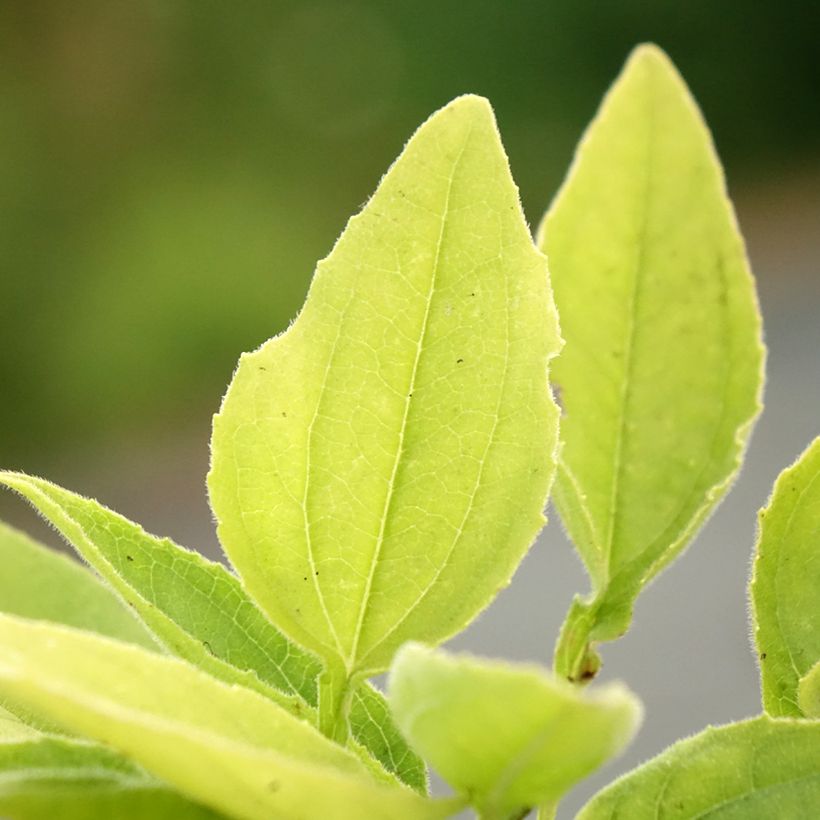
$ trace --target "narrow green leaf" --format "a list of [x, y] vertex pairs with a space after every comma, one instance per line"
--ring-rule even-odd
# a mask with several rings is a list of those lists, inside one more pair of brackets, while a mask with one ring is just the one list
[[820, 661], [818, 661], [806, 675], [801, 680], [798, 687], [798, 704], [801, 711], [807, 718], [820, 719]]
[[415, 644], [407, 644], [397, 655], [389, 677], [389, 701], [399, 724], [411, 743], [452, 786], [470, 799], [485, 819], [523, 816], [525, 809], [556, 800], [576, 783], [618, 752], [631, 740], [639, 724], [642, 710], [636, 698], [618, 683], [586, 691], [573, 686], [536, 666], [516, 666], [464, 656], [453, 656]]
[[330, 817], [353, 820], [364, 818], [442, 818], [453, 810], [452, 802], [427, 800], [405, 788], [377, 783], [357, 758], [278, 705], [241, 686], [224, 684], [184, 661], [144, 651], [140, 648], [60, 626], [0, 615], [0, 690], [20, 699], [71, 729], [110, 745], [192, 798], [235, 817], [256, 818]]
[[38, 543], [23, 533], [0, 522], [0, 612], [57, 622], [92, 631], [149, 648], [156, 648], [156, 643], [141, 623], [108, 588], [76, 562]]
[[222, 816], [183, 797], [115, 753], [97, 744], [66, 738], [48, 736], [27, 728], [25, 736], [10, 737], [4, 734], [0, 716], [0, 814], [19, 820], [88, 820], [92, 818], [114, 818], [124, 820], [212, 820]]
[[729, 487], [739, 467], [749, 434], [761, 406], [763, 349], [756, 293], [719, 162], [701, 114], [683, 81], [665, 54], [652, 45], [636, 48], [583, 139], [569, 175], [542, 224], [537, 241], [547, 254], [566, 346], [552, 370], [563, 404], [561, 457], [554, 496], [559, 511], [592, 579], [592, 600], [575, 604], [556, 655], [556, 669], [572, 678], [594, 674], [597, 663], [588, 643], [614, 639], [628, 629], [634, 602], [641, 588], [682, 551]]
[[782, 472], [775, 483], [768, 506], [760, 512], [757, 551], [750, 588], [755, 626], [755, 638], [760, 665], [763, 706], [773, 716], [799, 716], [803, 714], [798, 702], [798, 683], [820, 659], [820, 438], [817, 438], [793, 465]]
[[350, 728], [353, 738], [367, 750], [389, 772], [393, 774], [410, 787], [422, 794], [427, 794], [428, 790], [427, 768], [423, 759], [411, 749], [395, 722], [384, 696], [370, 684], [366, 683], [357, 689], [353, 696], [349, 717]]
[[576, 820], [611, 820], [616, 817], [637, 820], [712, 818], [718, 820], [773, 820], [777, 818], [810, 818], [820, 815], [820, 723], [782, 719], [762, 717], [717, 728], [710, 728], [691, 738], [678, 742], [652, 760], [621, 778], [594, 797], [578, 815]]
[[167, 649], [228, 682], [238, 682], [282, 701], [277, 692], [300, 696], [289, 703], [295, 712], [304, 712], [300, 700], [316, 706], [316, 677], [321, 667], [318, 661], [288, 641], [267, 620], [245, 593], [238, 579], [222, 566], [168, 540], [149, 535], [139, 526], [99, 504], [43, 480], [15, 473], [0, 472], [0, 482], [20, 493], [43, 515], [136, 612]]
[[[317, 706], [316, 678], [322, 667], [316, 659], [291, 643], [275, 629], [247, 595], [238, 580], [223, 567], [166, 539], [157, 539], [100, 504], [36, 478], [0, 472], [0, 481], [20, 492], [140, 614], [169, 650], [228, 682], [244, 683], [270, 696], [270, 688], [299, 696], [307, 706]], [[82, 567], [0, 524], [0, 559], [8, 573], [0, 577], [0, 611], [76, 626], [130, 642], [155, 644], [120, 600]], [[350, 718], [353, 737], [391, 773], [417, 790], [426, 791], [426, 771], [423, 761], [410, 750], [393, 723], [382, 695], [365, 683], [354, 695]]]
[[325, 657], [341, 673], [327, 685], [341, 698], [346, 676], [385, 670], [397, 647], [410, 637], [437, 642], [459, 631], [505, 585], [544, 521], [542, 511], [552, 477], [558, 417], [547, 388], [547, 362], [560, 346], [544, 257], [533, 247], [490, 108], [485, 99], [462, 96], [431, 117], [412, 138], [363, 211], [350, 222], [329, 257], [320, 262], [304, 309], [289, 330], [243, 357], [214, 424], [209, 490], [221, 541], [252, 595], [286, 634]]

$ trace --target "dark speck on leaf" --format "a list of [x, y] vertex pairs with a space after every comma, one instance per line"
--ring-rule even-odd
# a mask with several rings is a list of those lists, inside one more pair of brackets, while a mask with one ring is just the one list
[[261, 371], [266, 371], [267, 368], [265, 366], [259, 365], [258, 368]]
[[273, 780], [275, 781], [270, 781], [267, 785], [268, 790], [272, 792], [277, 792], [280, 788], [280, 782]]
[[764, 652], [760, 654], [760, 660], [762, 661], [766, 659], [767, 657], [767, 653]]
[[303, 579], [305, 581], [307, 581], [307, 576], [304, 576]]
[[134, 558], [130, 555], [126, 555], [126, 560], [129, 562], [133, 562]]
[[203, 641], [203, 646], [209, 654], [213, 655], [214, 654], [212, 649], [208, 641]]
[[457, 358], [457, 364], [461, 364], [465, 361], [464, 360], [463, 358], [459, 358], [458, 360]]
[[284, 419], [285, 418], [287, 417], [287, 413], [284, 411], [282, 411], [281, 415]]

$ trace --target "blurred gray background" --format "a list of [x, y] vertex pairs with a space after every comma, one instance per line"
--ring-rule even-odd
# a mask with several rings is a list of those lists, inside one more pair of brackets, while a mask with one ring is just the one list
[[[603, 679], [623, 678], [647, 706], [645, 726], [627, 754], [572, 793], [559, 815], [568, 818], [595, 789], [685, 734], [759, 712], [757, 672], [749, 644], [746, 587], [758, 510], [777, 475], [820, 431], [820, 131], [817, 3], [783, 0], [779, 4], [711, 3], [472, 2], [249, 2], [240, 7], [214, 2], [4, 2], [0, 7], [0, 465], [44, 476], [100, 500], [149, 529], [216, 557], [219, 553], [204, 492], [210, 421], [239, 354], [282, 329], [301, 303], [315, 260], [326, 254], [350, 214], [359, 208], [413, 130], [429, 113], [460, 92], [475, 91], [492, 99], [529, 220], [535, 225], [566, 170], [575, 142], [634, 43], [653, 39], [669, 52], [694, 90], [715, 133], [759, 285], [769, 353], [766, 405], [739, 481], [685, 556], [662, 575], [639, 601], [631, 633], [605, 649]], [[554, 515], [509, 588], [451, 647], [517, 660], [547, 661], [572, 594], [588, 589], [582, 569]], [[18, 500], [0, 495], [0, 516], [57, 546], [59, 541]]]

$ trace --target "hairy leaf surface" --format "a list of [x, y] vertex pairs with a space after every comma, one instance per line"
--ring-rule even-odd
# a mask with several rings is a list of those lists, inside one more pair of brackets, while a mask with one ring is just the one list
[[209, 490], [222, 544], [252, 594], [284, 632], [349, 674], [385, 670], [396, 648], [410, 637], [436, 642], [459, 631], [505, 585], [544, 521], [542, 512], [552, 475], [558, 416], [547, 387], [547, 362], [560, 346], [544, 257], [533, 247], [488, 102], [471, 96], [459, 98], [434, 115], [418, 130], [362, 212], [351, 220], [329, 257], [319, 263], [304, 310], [286, 332], [243, 357], [214, 424]]
[[641, 719], [641, 706], [634, 696], [617, 683], [589, 691], [580, 690], [536, 666], [516, 666], [464, 656], [453, 656], [412, 643], [399, 650], [389, 677], [389, 701], [401, 728], [414, 746], [456, 790], [468, 796], [484, 818], [520, 817], [525, 808], [555, 801], [569, 788], [623, 748], [631, 740]]
[[23, 533], [0, 522], [0, 611], [25, 617], [49, 620], [92, 631], [150, 648], [156, 648], [156, 643], [142, 624], [105, 585], [76, 562], [38, 543]]
[[[316, 707], [320, 663], [278, 632], [247, 595], [238, 579], [219, 565], [166, 539], [159, 539], [96, 502], [65, 490], [43, 480], [19, 474], [0, 473], [0, 481], [23, 495], [123, 597], [135, 609], [169, 650], [228, 682], [241, 683], [271, 696], [270, 688], [300, 697], [306, 706]], [[5, 527], [0, 530], [0, 555], [9, 574], [0, 577], [0, 611], [77, 626], [131, 642], [153, 642], [120, 600], [82, 567]], [[394, 724], [381, 694], [365, 683], [354, 694], [350, 718], [354, 738], [390, 772], [418, 790], [426, 789], [425, 763], [409, 749]], [[296, 701], [287, 703], [299, 714], [307, 711]]]
[[427, 800], [405, 788], [378, 783], [355, 755], [335, 744], [283, 708], [248, 689], [220, 682], [188, 663], [61, 626], [0, 615], [0, 692], [7, 692], [73, 730], [109, 744], [194, 799], [233, 816], [252, 818], [334, 817], [342, 820], [363, 818], [417, 818], [442, 817], [452, 810], [452, 804]]
[[723, 495], [737, 472], [753, 422], [760, 410], [763, 351], [756, 293], [718, 159], [697, 105], [667, 57], [654, 46], [641, 46], [634, 52], [582, 140], [572, 168], [539, 230], [539, 243], [548, 256], [566, 346], [552, 370], [563, 403], [562, 448], [554, 499], [590, 574], [594, 590], [591, 602], [575, 602], [556, 659], [557, 670], [575, 677], [596, 671], [584, 666], [588, 640], [611, 640], [626, 631], [638, 591], [681, 551]]
[[808, 818], [820, 815], [820, 723], [763, 717], [717, 728], [710, 728], [691, 738], [678, 742], [657, 757], [618, 780], [594, 797], [580, 813], [576, 820], [610, 820], [617, 817], [641, 820], [709, 818], [713, 820], [772, 820], [776, 818]]
[[820, 438], [816, 438], [794, 465], [782, 472], [775, 483], [769, 505], [759, 513], [759, 536], [751, 586], [756, 642], [760, 666], [763, 704], [766, 711], [773, 716], [799, 716], [803, 714], [798, 701], [798, 683], [820, 659]]
[[213, 820], [222, 816], [185, 798], [112, 751], [94, 743], [43, 734], [21, 724], [14, 732], [12, 720], [0, 711], [0, 812], [3, 816], [31, 820], [87, 820], [93, 817], [129, 820]]

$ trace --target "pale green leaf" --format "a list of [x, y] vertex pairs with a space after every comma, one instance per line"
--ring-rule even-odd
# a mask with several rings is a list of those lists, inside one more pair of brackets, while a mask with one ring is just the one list
[[757, 552], [750, 586], [755, 627], [755, 639], [760, 665], [763, 706], [768, 713], [777, 716], [799, 716], [803, 714], [798, 703], [798, 683], [820, 659], [820, 438], [817, 438], [793, 465], [782, 472], [776, 481], [767, 507], [760, 511]]
[[[270, 688], [299, 696], [307, 706], [317, 706], [316, 679], [321, 667], [318, 661], [282, 636], [258, 609], [239, 583], [225, 568], [171, 542], [148, 535], [139, 527], [99, 504], [39, 479], [19, 474], [0, 473], [0, 481], [20, 492], [134, 608], [170, 650], [228, 682], [244, 683], [270, 695]], [[82, 567], [20, 534], [0, 525], [0, 557], [6, 574], [0, 575], [0, 611], [64, 623], [133, 642], [153, 643], [122, 602]], [[426, 788], [426, 772], [423, 761], [411, 751], [394, 725], [381, 695], [365, 683], [353, 697], [350, 719], [354, 738], [390, 772], [418, 790]]]
[[798, 688], [798, 704], [801, 711], [807, 718], [820, 719], [820, 660], [812, 668], [800, 681]]
[[356, 756], [325, 738], [312, 727], [252, 690], [219, 681], [186, 662], [61, 626], [0, 615], [0, 690], [20, 699], [74, 731], [108, 744], [191, 798], [238, 818], [267, 818], [322, 817], [355, 820], [362, 818], [442, 818], [454, 809], [452, 803], [428, 800], [401, 786], [391, 786], [375, 781]]
[[214, 425], [209, 489], [221, 541], [251, 594], [285, 633], [324, 657], [345, 676], [385, 669], [398, 646], [410, 637], [437, 642], [459, 631], [505, 585], [544, 521], [542, 511], [553, 473], [557, 413], [547, 389], [547, 362], [560, 346], [544, 257], [533, 247], [489, 105], [481, 98], [462, 96], [431, 117], [414, 136], [362, 212], [350, 222], [329, 257], [320, 262], [304, 309], [288, 330], [242, 358]]
[[0, 612], [62, 623], [151, 648], [157, 645], [144, 627], [108, 588], [76, 562], [38, 543], [23, 533], [0, 522]]
[[684, 82], [666, 56], [654, 45], [637, 47], [582, 140], [569, 175], [542, 224], [537, 241], [547, 254], [566, 347], [552, 369], [563, 407], [561, 459], [553, 498], [590, 574], [594, 591], [590, 602], [574, 604], [556, 659], [556, 668], [572, 677], [594, 674], [596, 663], [587, 643], [616, 638], [627, 629], [638, 591], [680, 552], [726, 492], [739, 467], [751, 427], [760, 410], [764, 350], [756, 296], [743, 245], [710, 134]]
[[183, 797], [115, 753], [99, 745], [67, 738], [48, 736], [27, 728], [27, 736], [10, 737], [3, 732], [2, 716], [0, 716], [0, 814], [15, 820], [86, 820], [93, 818], [115, 818], [121, 820], [212, 820], [222, 816]]
[[539, 667], [503, 664], [464, 656], [453, 656], [412, 643], [402, 648], [394, 661], [389, 680], [389, 701], [399, 725], [412, 744], [453, 788], [468, 797], [486, 819], [523, 816], [524, 809], [557, 800], [568, 789], [618, 752], [631, 740], [639, 724], [642, 710], [636, 698], [619, 683], [588, 690], [576, 688]]
[[820, 816], [820, 723], [763, 717], [717, 728], [710, 728], [691, 738], [676, 743], [660, 755], [617, 781], [598, 794], [577, 816], [577, 820], [660, 820], [691, 820], [708, 817], [712, 820], [763, 820], [812, 818]]

